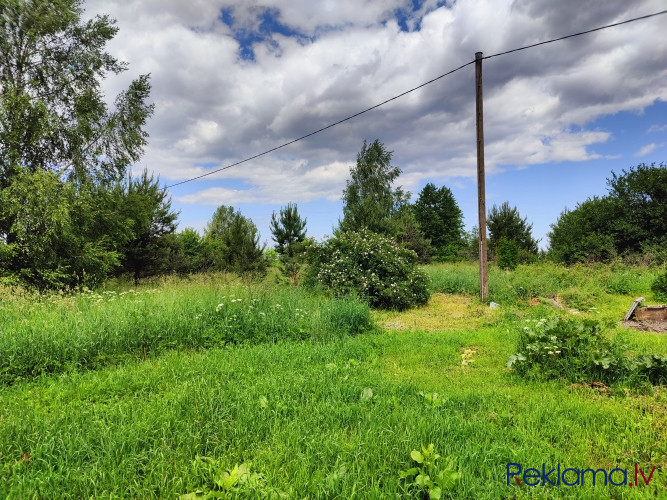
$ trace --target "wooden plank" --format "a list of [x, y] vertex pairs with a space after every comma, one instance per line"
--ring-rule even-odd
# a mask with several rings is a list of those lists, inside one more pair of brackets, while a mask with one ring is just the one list
[[643, 297], [638, 297], [633, 303], [628, 310], [625, 315], [623, 319], [623, 321], [625, 321], [629, 320], [635, 311], [635, 310], [640, 303], [646, 299]]

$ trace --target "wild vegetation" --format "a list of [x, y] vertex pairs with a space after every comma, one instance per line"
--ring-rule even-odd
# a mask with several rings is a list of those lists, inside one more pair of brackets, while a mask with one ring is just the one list
[[[97, 330], [116, 349], [92, 365], [65, 361], [62, 369], [3, 379], [0, 398], [0, 496], [10, 498], [174, 498], [199, 492], [254, 498], [354, 498], [419, 497], [440, 492], [442, 498], [608, 498], [622, 491], [625, 498], [661, 497], [667, 492], [664, 478], [667, 471], [667, 393], [663, 384], [620, 379], [605, 383], [592, 373], [567, 380], [563, 376], [525, 378], [505, 365], [520, 344], [525, 325], [534, 329], [538, 323], [596, 321], [601, 339], [622, 339], [630, 355], [667, 355], [667, 337], [618, 327], [618, 320], [638, 292], [652, 301], [650, 287], [659, 270], [608, 266], [565, 268], [550, 264], [522, 266], [510, 272], [491, 268], [499, 309], [491, 309], [476, 299], [473, 264], [439, 264], [425, 267], [436, 288], [459, 286], [457, 295], [436, 292], [426, 306], [403, 311], [371, 311], [376, 328], [369, 328], [368, 307], [358, 302], [327, 300], [290, 285], [258, 284], [224, 276], [158, 281], [129, 290], [128, 285], [75, 295], [38, 295], [2, 289], [2, 343], [27, 335], [39, 341], [18, 343], [11, 351], [43, 361], [60, 352], [91, 352]], [[505, 483], [507, 462], [529, 467], [554, 466], [633, 469], [636, 461], [651, 479], [635, 488], [607, 485], [529, 487]], [[564, 298], [580, 285], [581, 294], [567, 303]], [[561, 309], [550, 304], [552, 293], [567, 306]], [[165, 335], [159, 343], [150, 340], [151, 331]], [[530, 291], [516, 293], [517, 285]]]
[[[176, 232], [177, 220], [166, 189], [150, 174], [127, 175], [146, 145], [145, 125], [152, 112], [149, 76], [138, 76], [109, 108], [101, 92], [102, 79], [127, 69], [104, 49], [118, 29], [106, 15], [84, 22], [80, 0], [11, 0], [0, 4], [0, 494], [7, 499], [43, 498], [639, 498], [667, 496], [667, 336], [623, 328], [618, 321], [637, 295], [656, 302], [667, 297], [665, 165], [640, 165], [611, 178], [609, 196], [590, 199], [561, 215], [552, 228], [549, 251], [539, 253], [528, 220], [507, 202], [489, 211], [491, 306], [478, 300], [475, 232], [463, 233], [462, 214], [449, 188], [427, 184], [415, 200], [396, 183], [401, 173], [382, 141], [364, 142], [343, 193], [343, 216], [332, 237], [319, 243], [307, 237], [306, 222], [291, 202], [271, 218], [274, 249], [266, 249], [253, 222], [232, 206], [219, 205], [202, 235], [191, 228]], [[629, 472], [620, 488], [608, 481], [569, 488], [542, 483], [539, 488], [509, 481], [509, 465], [540, 469], [560, 464], [579, 469], [642, 471], [642, 483]]]

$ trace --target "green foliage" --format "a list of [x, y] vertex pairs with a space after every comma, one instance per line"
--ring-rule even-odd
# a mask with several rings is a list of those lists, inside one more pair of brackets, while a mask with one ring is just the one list
[[275, 248], [280, 257], [280, 268], [283, 275], [287, 277], [293, 285], [298, 285], [302, 266], [308, 249], [313, 243], [312, 241], [306, 241], [306, 220], [301, 218], [298, 212], [296, 204], [289, 203], [286, 207], [280, 209], [280, 215], [272, 214], [270, 226], [273, 239], [276, 243]]
[[516, 269], [519, 262], [519, 248], [515, 240], [509, 240], [503, 237], [498, 241], [497, 248], [497, 257], [498, 265], [501, 269], [512, 270]]
[[118, 74], [126, 69], [126, 65], [105, 52], [105, 45], [116, 35], [117, 29], [109, 16], [99, 16], [84, 22], [80, 0], [8, 0], [0, 4], [0, 80], [0, 188], [7, 187], [20, 166], [26, 166], [32, 172], [51, 170], [81, 181], [92, 175], [112, 180], [123, 176], [128, 165], [138, 160], [146, 143], [146, 134], [142, 129], [154, 106], [146, 104], [150, 88], [148, 75], [141, 76], [116, 98], [115, 111], [108, 110], [100, 84], [107, 74]]
[[431, 244], [436, 251], [439, 259], [445, 260], [456, 256], [458, 249], [463, 246], [463, 215], [450, 189], [445, 186], [437, 188], [432, 183], [428, 183], [421, 191], [416, 202], [412, 205], [412, 209], [425, 237], [430, 240]]
[[428, 278], [416, 265], [417, 257], [415, 253], [402, 247], [393, 240], [365, 229], [354, 232], [340, 232], [317, 248], [311, 265], [308, 270], [307, 282], [312, 285], [317, 284], [339, 296], [354, 295], [368, 301], [372, 307], [403, 310], [407, 308], [425, 304], [429, 299]]
[[208, 457], [198, 456], [195, 462], [203, 469], [207, 484], [194, 492], [179, 496], [181, 500], [209, 499], [220, 498], [225, 499], [236, 498], [240, 495], [254, 495], [260, 498], [265, 498], [271, 495], [284, 496], [266, 487], [263, 477], [259, 474], [251, 471], [252, 463], [248, 462], [237, 464], [228, 471], [220, 461]]
[[[220, 347], [230, 344], [257, 344], [304, 340], [325, 342], [373, 330], [373, 323], [368, 305], [348, 299], [323, 299], [297, 289], [252, 287], [224, 286], [195, 280], [189, 285], [182, 284], [177, 288], [95, 292], [89, 291], [69, 296], [35, 295], [5, 303], [1, 310], [4, 331], [9, 333], [0, 336], [0, 385], [14, 383], [46, 374], [91, 369], [125, 360], [154, 356], [173, 349], [203, 349]], [[214, 276], [214, 282], [225, 282], [226, 276]]]
[[263, 274], [266, 270], [268, 264], [263, 253], [264, 249], [259, 243], [260, 238], [257, 228], [251, 219], [247, 218], [230, 206], [221, 205], [215, 211], [211, 220], [207, 226], [204, 238], [205, 252], [209, 268], [213, 270], [233, 272], [239, 274]]
[[421, 229], [421, 226], [409, 206], [405, 205], [398, 210], [394, 217], [392, 234], [394, 234], [397, 242], [406, 248], [415, 252], [420, 263], [425, 264], [430, 262], [433, 253], [433, 249], [429, 240], [424, 235]]
[[646, 379], [651, 383], [655, 385], [662, 384], [667, 386], [667, 355], [651, 354], [653, 355], [640, 355], [635, 357], [631, 363], [631, 370], [641, 378]]
[[80, 0], [10, 0], [0, 3], [0, 120], [0, 238], [6, 243], [0, 263], [10, 278], [29, 286], [43, 289], [98, 285], [118, 264], [124, 247], [133, 236], [134, 223], [118, 213], [116, 185], [124, 176], [129, 165], [140, 159], [148, 135], [142, 130], [154, 109], [148, 102], [150, 87], [148, 75], [139, 76], [117, 97], [111, 110], [101, 87], [105, 75], [123, 72], [127, 67], [105, 51], [105, 45], [116, 35], [117, 29], [109, 16], [98, 16], [85, 22]]
[[37, 172], [30, 174], [25, 172], [14, 178], [11, 184], [0, 192], [0, 203], [3, 208], [0, 218], [7, 231], [0, 236], [7, 243], [0, 257], [0, 265], [9, 274], [25, 285], [39, 289], [70, 288], [82, 285], [93, 286], [100, 284], [119, 263], [118, 243], [126, 241], [130, 233], [127, 220], [117, 215], [107, 216], [114, 211], [115, 197], [110, 189], [103, 185], [86, 183], [77, 187], [72, 183], [62, 183], [53, 172]]
[[364, 141], [361, 151], [357, 155], [356, 166], [351, 168], [351, 179], [347, 181], [346, 187], [343, 192], [343, 219], [340, 224], [340, 231], [355, 231], [365, 228], [380, 234], [392, 234], [392, 220], [394, 215], [405, 202], [407, 197], [400, 188], [393, 189], [392, 185], [402, 171], [398, 168], [390, 165], [392, 155], [378, 139], [369, 145]]
[[288, 203], [287, 207], [281, 207], [278, 217], [273, 211], [270, 226], [273, 240], [276, 242], [275, 249], [280, 255], [288, 254], [291, 245], [303, 241], [306, 236], [306, 219], [302, 219], [298, 212], [297, 204]]
[[656, 299], [662, 301], [667, 301], [667, 271], [659, 275], [651, 285], [651, 289], [653, 292]]
[[424, 497], [435, 500], [442, 498], [443, 493], [453, 489], [456, 484], [460, 479], [461, 475], [454, 467], [452, 460], [448, 458], [439, 462], [441, 456], [434, 451], [434, 444], [432, 443], [427, 447], [422, 446], [421, 451], [413, 449], [410, 455], [416, 466], [406, 470], [399, 472], [399, 477], [405, 481], [408, 490], [416, 492]]
[[119, 205], [116, 210], [128, 219], [130, 225], [132, 237], [121, 249], [122, 258], [119, 272], [128, 272], [132, 274], [135, 284], [143, 277], [169, 272], [170, 266], [168, 261], [170, 248], [166, 236], [175, 232], [178, 213], [171, 211], [171, 201], [166, 188], [159, 188], [159, 179], [155, 179], [144, 170], [141, 176], [135, 179], [129, 178], [124, 186]]
[[599, 261], [608, 262], [617, 256], [612, 225], [618, 216], [617, 206], [612, 199], [595, 197], [579, 204], [573, 211], [564, 210], [560, 215], [556, 223], [551, 225], [552, 230], [548, 235], [550, 242], [549, 254], [555, 261], [569, 264]]
[[187, 227], [182, 231], [175, 234], [176, 240], [174, 247], [174, 254], [172, 258], [171, 269], [180, 274], [190, 274], [195, 273], [203, 269], [203, 240], [197, 231], [193, 228]]
[[627, 171], [623, 170], [621, 175], [612, 172], [612, 177], [607, 181], [609, 188], [608, 194], [600, 198], [594, 197], [578, 204], [574, 210], [566, 210], [561, 214], [549, 233], [550, 245], [550, 254], [555, 260], [569, 264], [577, 262], [600, 261], [609, 261], [618, 255], [649, 254], [659, 262], [664, 260], [664, 249], [667, 245], [667, 165], [662, 163], [658, 166], [641, 164]]
[[624, 355], [624, 347], [617, 342], [613, 342], [604, 337], [599, 323], [591, 320], [578, 321], [564, 318], [541, 319], [535, 323], [524, 327], [520, 335], [517, 347], [517, 353], [512, 355], [507, 363], [508, 367], [512, 367], [518, 375], [534, 378], [565, 378], [573, 382], [592, 381], [613, 382], [628, 374], [628, 365]]
[[437, 393], [433, 393], [420, 391], [418, 395], [423, 399], [425, 406], [432, 408], [439, 408], [444, 406], [446, 400], [442, 396]]
[[527, 217], [522, 219], [516, 207], [510, 207], [508, 202], [505, 202], [499, 207], [494, 204], [490, 210], [487, 218], [487, 222], [489, 233], [489, 238], [488, 242], [490, 251], [497, 253], [500, 242], [504, 238], [509, 241], [514, 241], [520, 250], [529, 255], [536, 255], [538, 250], [537, 241], [533, 239], [531, 232], [532, 230], [532, 224], [527, 224]]
[[626, 355], [627, 347], [617, 339], [610, 340], [602, 334], [602, 329], [598, 322], [590, 320], [579, 321], [565, 318], [552, 318], [538, 320], [534, 325], [526, 326], [520, 335], [516, 353], [510, 356], [507, 365], [520, 375], [528, 378], [545, 379], [559, 379], [564, 378], [572, 382], [593, 381], [612, 383], [624, 380], [638, 382], [646, 380], [654, 384], [664, 383], [667, 379], [667, 356], [642, 354], [630, 359]]

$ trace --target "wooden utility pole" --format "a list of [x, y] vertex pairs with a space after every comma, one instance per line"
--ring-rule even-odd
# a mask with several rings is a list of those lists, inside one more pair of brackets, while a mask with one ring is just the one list
[[480, 293], [481, 301], [485, 301], [488, 296], [488, 271], [487, 252], [486, 229], [485, 175], [484, 168], [484, 145], [483, 122], [482, 69], [483, 53], [478, 51], [475, 55], [476, 97], [476, 124], [477, 146], [477, 167], [478, 185], [479, 249], [480, 275]]

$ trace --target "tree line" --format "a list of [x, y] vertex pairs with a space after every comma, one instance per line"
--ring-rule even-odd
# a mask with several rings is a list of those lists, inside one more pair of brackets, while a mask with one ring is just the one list
[[[107, 106], [100, 84], [107, 75], [123, 73], [127, 66], [104, 50], [117, 31], [114, 21], [105, 15], [83, 22], [81, 0], [6, 0], [0, 4], [0, 281], [43, 289], [56, 289], [97, 286], [110, 276], [129, 275], [136, 281], [148, 276], [169, 273], [186, 274], [213, 270], [260, 274], [276, 261], [286, 279], [296, 286], [302, 279], [316, 281], [313, 271], [328, 272], [326, 254], [364, 247], [368, 253], [385, 252], [420, 263], [478, 258], [477, 231], [464, 232], [463, 215], [449, 187], [426, 184], [411, 204], [411, 195], [396, 184], [402, 170], [391, 164], [393, 154], [378, 140], [363, 144], [342, 194], [343, 213], [331, 241], [319, 243], [306, 236], [306, 221], [292, 202], [273, 215], [270, 228], [275, 247], [267, 250], [254, 223], [232, 206], [219, 206], [202, 235], [190, 227], [176, 233], [178, 218], [165, 187], [146, 171], [134, 176], [129, 168], [140, 159], [147, 141], [145, 126], [152, 113], [150, 75], [140, 75]], [[489, 253], [501, 267], [509, 268], [543, 257], [567, 264], [640, 255], [664, 261], [667, 245], [667, 166], [641, 164], [610, 178], [608, 195], [589, 199], [562, 213], [550, 229], [548, 252], [539, 252], [529, 221], [507, 202], [491, 208], [488, 215]], [[373, 245], [363, 244], [348, 235], [362, 232]], [[406, 267], [402, 279], [420, 282]], [[405, 296], [422, 294], [406, 285]], [[388, 297], [396, 291], [378, 290]], [[369, 263], [348, 262], [362, 267]]]

